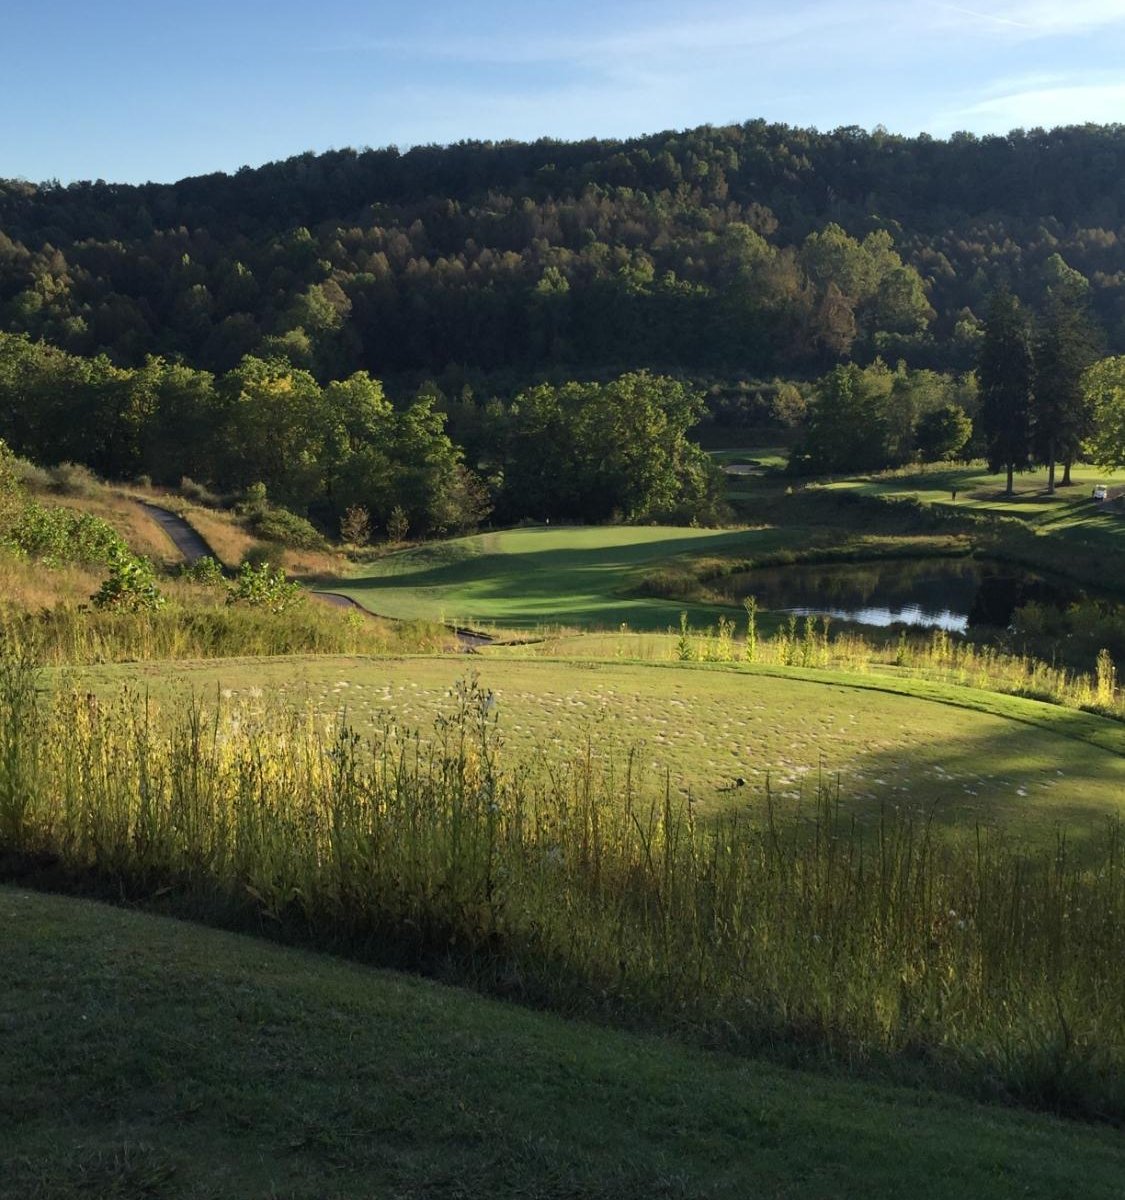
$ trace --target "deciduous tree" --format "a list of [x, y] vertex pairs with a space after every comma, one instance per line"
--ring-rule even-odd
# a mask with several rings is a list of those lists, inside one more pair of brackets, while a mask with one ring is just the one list
[[1094, 462], [1104, 470], [1125, 469], [1125, 355], [1105, 359], [1087, 368], [1082, 377], [1082, 389], [1092, 413], [1092, 431], [1084, 447]]

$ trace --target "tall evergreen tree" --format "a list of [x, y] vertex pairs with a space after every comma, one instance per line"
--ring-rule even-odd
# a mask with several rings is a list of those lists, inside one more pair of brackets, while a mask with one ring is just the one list
[[1031, 448], [1031, 418], [1034, 366], [1028, 325], [1015, 297], [1003, 288], [993, 296], [986, 321], [978, 365], [980, 417], [990, 472], [1007, 471], [1006, 495], [1010, 496], [1014, 493], [1013, 472], [1029, 467]]
[[1033, 446], [1036, 458], [1048, 466], [1048, 493], [1055, 492], [1055, 468], [1058, 461], [1064, 462], [1063, 486], [1070, 485], [1070, 467], [1084, 442], [1092, 433], [1092, 411], [1081, 382], [1082, 374], [1097, 358], [1098, 337], [1086, 303], [1085, 289], [1071, 285], [1052, 288], [1044, 313], [1037, 326], [1034, 347], [1035, 380], [1033, 404]]

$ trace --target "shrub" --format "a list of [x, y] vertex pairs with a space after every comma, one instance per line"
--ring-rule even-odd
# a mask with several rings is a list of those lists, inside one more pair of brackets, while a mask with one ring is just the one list
[[19, 462], [9, 449], [4, 441], [0, 438], [0, 535], [8, 522], [18, 513], [24, 502], [24, 486], [20, 476], [18, 466]]
[[189, 477], [183, 476], [180, 481], [179, 490], [182, 497], [205, 506], [216, 508], [225, 506], [223, 498], [203, 485], [196, 482]]
[[193, 563], [183, 566], [182, 573], [184, 578], [194, 583], [214, 587], [222, 586], [224, 582], [224, 576], [221, 564], [211, 556], [205, 555]]
[[78, 497], [89, 497], [95, 494], [102, 486], [101, 482], [91, 470], [83, 465], [70, 462], [64, 462], [48, 470], [53, 490], [61, 494]]
[[257, 569], [267, 566], [279, 569], [283, 553], [283, 548], [279, 546], [265, 543], [258, 543], [248, 548], [243, 556], [240, 566]]
[[304, 601], [304, 591], [298, 583], [288, 582], [282, 570], [273, 568], [267, 562], [256, 568], [244, 562], [236, 579], [228, 588], [227, 604], [243, 604], [254, 607], [263, 607], [276, 614], [280, 614]]
[[152, 564], [146, 559], [115, 548], [111, 553], [109, 561], [109, 575], [92, 598], [95, 608], [127, 612], [155, 611], [165, 605], [165, 599], [156, 585]]
[[247, 529], [261, 538], [290, 548], [310, 550], [327, 549], [327, 542], [323, 535], [306, 519], [285, 509], [268, 506], [249, 510], [243, 517], [243, 522]]
[[49, 470], [25, 459], [12, 456], [10, 460], [11, 469], [18, 484], [24, 489], [40, 492], [51, 490], [52, 482], [51, 474]]
[[66, 508], [45, 506], [32, 502], [26, 504], [10, 524], [4, 540], [20, 553], [49, 565], [68, 563], [109, 563], [114, 552], [128, 554], [128, 549], [116, 530], [102, 519]]

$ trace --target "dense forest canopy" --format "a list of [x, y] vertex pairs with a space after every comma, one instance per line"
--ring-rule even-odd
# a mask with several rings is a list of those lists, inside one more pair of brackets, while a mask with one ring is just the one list
[[247, 356], [285, 357], [323, 382], [364, 370], [384, 379], [463, 373], [507, 373], [512, 391], [533, 380], [643, 367], [722, 374], [818, 375], [840, 361], [905, 360], [912, 366], [963, 371], [974, 366], [990, 293], [1002, 285], [1033, 306], [1052, 284], [1074, 272], [1084, 278], [1111, 353], [1125, 348], [1125, 125], [1019, 131], [1004, 137], [911, 138], [847, 128], [828, 133], [754, 122], [618, 141], [494, 143], [307, 154], [257, 169], [140, 186], [0, 181], [0, 325], [83, 355], [105, 354], [116, 366], [139, 367], [150, 353], [222, 374]]

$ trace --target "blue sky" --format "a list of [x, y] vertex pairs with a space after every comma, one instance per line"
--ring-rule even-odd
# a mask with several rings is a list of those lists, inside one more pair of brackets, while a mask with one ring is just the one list
[[200, 0], [174, 5], [157, 0], [0, 0], [0, 176], [47, 179], [167, 180], [334, 147], [447, 142], [468, 138], [621, 136], [759, 117], [796, 125], [885, 127], [902, 133], [1002, 132], [1014, 127], [1125, 120], [1125, 0], [966, 0], [965, 4], [918, 0], [680, 0], [570, 0], [566, 3], [337, 0]]

